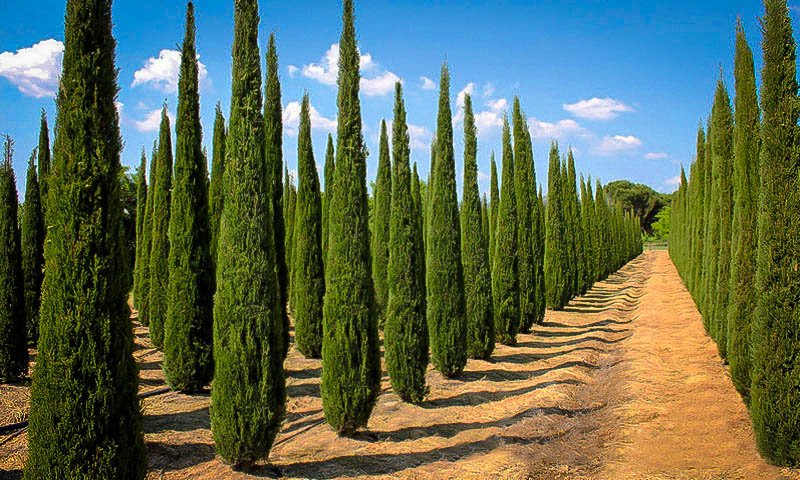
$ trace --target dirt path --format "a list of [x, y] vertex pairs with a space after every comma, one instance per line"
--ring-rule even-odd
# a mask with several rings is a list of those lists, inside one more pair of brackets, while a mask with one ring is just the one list
[[[560, 312], [548, 312], [545, 323], [529, 335], [519, 335], [517, 347], [498, 346], [491, 361], [470, 361], [462, 378], [449, 380], [429, 370], [430, 399], [419, 407], [403, 403], [391, 391], [387, 377], [367, 431], [355, 438], [339, 438], [323, 423], [319, 388], [320, 362], [304, 359], [293, 349], [287, 361], [289, 392], [288, 415], [270, 457], [272, 464], [253, 472], [256, 476], [274, 476], [276, 466], [285, 478], [554, 479], [800, 478], [767, 466], [756, 454], [746, 412], [709, 340], [703, 333], [700, 318], [665, 252], [647, 252]], [[215, 456], [208, 412], [209, 396], [171, 393], [143, 400], [151, 479], [253, 478], [231, 470]], [[141, 369], [141, 392], [162, 387], [161, 354], [150, 348], [147, 328], [136, 326], [137, 355]], [[25, 434], [0, 445], [0, 478], [18, 478], [25, 455]], [[0, 386], [0, 425], [24, 416], [27, 388]]]

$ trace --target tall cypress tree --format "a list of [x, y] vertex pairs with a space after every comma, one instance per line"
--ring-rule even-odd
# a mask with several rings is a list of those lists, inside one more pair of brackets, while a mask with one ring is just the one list
[[[706, 127], [707, 137], [704, 147], [705, 168], [706, 172], [704, 179], [705, 184], [704, 189], [703, 214], [705, 219], [704, 224], [702, 262], [699, 299], [699, 307], [703, 317], [704, 325], [708, 330], [710, 317], [708, 314], [711, 295], [709, 293], [709, 280], [712, 276], [712, 270], [711, 264], [716, 256], [717, 243], [714, 239], [713, 232], [719, 224], [714, 220], [717, 216], [714, 199], [714, 189], [716, 182], [713, 149], [713, 108], [712, 113], [708, 118]], [[714, 270], [713, 275], [716, 276], [716, 270]]]
[[[296, 205], [296, 192], [295, 180], [288, 172], [288, 166], [285, 170], [285, 177], [283, 198], [284, 220], [285, 220], [286, 234], [284, 241], [287, 266], [287, 272], [289, 276], [289, 280], [287, 284], [287, 293], [291, 299], [291, 291], [293, 275], [292, 271], [294, 264], [293, 260], [294, 238], [294, 224]], [[289, 308], [294, 308], [290, 304]]]
[[150, 275], [148, 299], [148, 318], [152, 343], [159, 349], [163, 348], [164, 332], [164, 323], [167, 315], [168, 301], [169, 266], [168, 262], [169, 254], [169, 226], [172, 184], [173, 160], [170, 122], [167, 112], [167, 106], [163, 105], [159, 136], [158, 157], [155, 174], [155, 182], [152, 189], [153, 195], [153, 202], [150, 262]]
[[115, 98], [118, 91], [111, 12], [111, 0], [68, 0], [66, 7], [63, 64], [56, 104], [57, 113], [53, 168], [47, 179], [49, 192], [47, 210], [48, 227], [37, 361], [32, 384], [28, 439], [29, 455], [24, 474], [28, 480], [47, 478], [144, 479], [147, 467], [137, 389], [137, 369], [133, 356], [133, 333], [126, 302], [128, 282], [119, 175], [121, 142]]
[[212, 174], [209, 189], [209, 209], [211, 236], [210, 245], [210, 253], [212, 265], [216, 265], [219, 238], [220, 222], [225, 200], [224, 193], [225, 152], [226, 136], [226, 128], [225, 121], [220, 103], [216, 105], [213, 135]]
[[718, 216], [718, 244], [717, 277], [711, 280], [715, 288], [715, 296], [713, 300], [712, 309], [709, 313], [712, 317], [711, 322], [714, 329], [714, 336], [717, 340], [719, 352], [723, 358], [727, 358], [727, 326], [728, 304], [730, 285], [730, 277], [733, 194], [732, 178], [733, 174], [733, 126], [734, 120], [729, 97], [724, 84], [720, 81], [717, 94], [719, 98], [717, 102], [719, 108], [713, 114], [715, 122], [719, 126], [715, 129], [713, 153], [715, 157], [714, 164], [718, 172], [717, 188]]
[[[419, 272], [421, 276], [420, 284], [423, 291], [426, 291], [426, 280], [425, 233], [425, 221], [424, 213], [425, 209], [421, 189], [422, 182], [419, 176], [416, 161], [413, 168], [412, 191], [414, 206], [416, 212], [420, 230], [420, 240], [417, 245], [420, 250], [420, 256], [421, 268]], [[427, 297], [425, 294], [422, 301], [427, 302]]]
[[202, 129], [200, 117], [198, 64], [195, 43], [194, 5], [189, 1], [186, 16], [186, 31], [182, 48], [179, 78], [179, 95], [176, 127], [175, 178], [172, 186], [169, 229], [168, 284], [168, 305], [164, 328], [164, 371], [167, 382], [173, 389], [192, 392], [199, 391], [210, 382], [213, 371], [212, 349], [213, 335], [213, 266], [210, 255], [210, 238], [207, 164], [202, 149]]
[[248, 469], [256, 461], [267, 457], [279, 429], [285, 411], [286, 389], [283, 362], [284, 335], [280, 304], [280, 288], [276, 272], [271, 186], [273, 174], [267, 167], [264, 144], [264, 124], [262, 115], [261, 74], [258, 35], [259, 14], [257, 0], [235, 0], [231, 107], [226, 149], [224, 188], [226, 200], [221, 219], [214, 312], [214, 382], [212, 392], [211, 425], [217, 452], [236, 468]]
[[380, 356], [369, 243], [367, 190], [366, 185], [366, 151], [363, 139], [359, 90], [360, 72], [352, 0], [343, 0], [343, 25], [340, 44], [338, 88], [338, 115], [336, 165], [329, 215], [329, 248], [326, 269], [326, 289], [323, 324], [323, 366], [321, 392], [326, 421], [340, 434], [347, 435], [366, 425], [380, 390]]
[[528, 156], [527, 131], [527, 122], [522, 113], [519, 98], [515, 97], [513, 105], [514, 169], [515, 193], [517, 212], [517, 246], [519, 306], [520, 312], [519, 329], [523, 332], [529, 332], [536, 319], [536, 269], [534, 251], [534, 242], [535, 234], [533, 220], [535, 213], [533, 200], [534, 196], [531, 182], [533, 178], [533, 158]]
[[37, 152], [38, 154], [38, 178], [40, 186], [40, 196], [42, 203], [42, 209], [46, 208], [47, 197], [48, 193], [47, 184], [47, 178], [51, 170], [51, 156], [49, 134], [48, 122], [45, 110], [41, 109], [40, 126]]
[[547, 214], [545, 260], [546, 298], [547, 305], [556, 310], [562, 309], [569, 300], [571, 293], [571, 285], [565, 266], [566, 251], [568, 247], [566, 238], [567, 232], [564, 217], [566, 205], [564, 203], [564, 192], [568, 187], [563, 185], [559, 150], [556, 142], [551, 145], [549, 157]]
[[155, 140], [152, 149], [150, 163], [148, 189], [145, 206], [145, 214], [142, 225], [142, 235], [141, 246], [142, 250], [140, 260], [141, 267], [136, 273], [139, 279], [139, 284], [138, 319], [145, 326], [149, 325], [150, 258], [152, 246], [153, 197], [155, 181], [155, 173], [159, 158], [157, 146], [157, 140]]
[[419, 221], [412, 185], [416, 180], [412, 177], [410, 167], [410, 142], [401, 85], [398, 81], [396, 88], [392, 141], [393, 171], [392, 185], [388, 277], [388, 296], [386, 312], [385, 337], [386, 363], [393, 389], [403, 400], [415, 403], [422, 402], [428, 391], [425, 376], [429, 360], [429, 340], [425, 312], [425, 299], [422, 240], [422, 225]]
[[295, 249], [293, 273], [294, 277], [292, 302], [295, 321], [295, 342], [298, 349], [305, 356], [311, 358], [320, 358], [322, 351], [322, 331], [323, 301], [325, 293], [322, 248], [320, 185], [313, 150], [311, 135], [311, 123], [309, 113], [309, 98], [307, 93], [302, 102], [298, 140], [298, 188], [296, 212], [294, 226]]
[[490, 162], [491, 167], [490, 180], [490, 203], [489, 226], [489, 258], [491, 267], [493, 273], [496, 242], [497, 220], [498, 216], [500, 200], [497, 169], [494, 150], [492, 152]]
[[511, 135], [507, 117], [504, 117], [502, 140], [502, 191], [497, 211], [495, 238], [496, 242], [492, 278], [495, 324], [495, 334], [497, 341], [506, 344], [514, 344], [520, 318], [519, 301], [519, 284], [517, 256], [518, 229], [514, 175], [515, 166], [511, 142]]
[[387, 275], [389, 248], [389, 232], [391, 212], [392, 173], [390, 159], [388, 133], [385, 121], [382, 121], [379, 145], [379, 158], [377, 176], [374, 191], [374, 205], [371, 249], [372, 257], [372, 274], [375, 291], [375, 297], [379, 318], [379, 324], [383, 324], [385, 320], [384, 312], [388, 295]]
[[331, 134], [328, 134], [324, 168], [324, 193], [322, 199], [322, 240], [323, 262], [327, 257], [328, 246], [329, 218], [329, 210], [330, 200], [332, 196], [332, 187], [335, 169], [335, 156], [333, 139]]
[[[481, 225], [482, 233], [486, 247], [487, 251], [487, 260], [488, 262], [489, 240], [489, 209], [488, 198], [485, 192], [482, 199], [481, 208]], [[489, 273], [491, 277], [491, 264], [489, 264]], [[491, 287], [491, 281], [490, 284]]]
[[586, 269], [586, 263], [583, 240], [583, 231], [581, 213], [578, 194], [577, 177], [575, 165], [574, 155], [571, 148], [568, 154], [568, 180], [569, 192], [568, 199], [570, 207], [569, 211], [571, 230], [573, 236], [572, 245], [574, 252], [574, 264], [572, 269], [573, 283], [573, 296], [584, 293], [587, 288], [584, 283], [584, 272]]
[[697, 178], [693, 183], [696, 185], [695, 196], [693, 204], [693, 217], [696, 219], [693, 228], [692, 236], [694, 240], [692, 252], [692, 270], [691, 274], [692, 293], [698, 307], [700, 303], [700, 297], [699, 293], [701, 289], [702, 278], [702, 271], [705, 236], [705, 200], [706, 178], [709, 174], [707, 164], [710, 164], [710, 158], [707, 162], [705, 157], [706, 145], [706, 140], [705, 131], [701, 123], [698, 128], [696, 144], [696, 166]]
[[22, 213], [21, 228], [21, 240], [22, 266], [24, 281], [24, 297], [27, 337], [29, 343], [35, 344], [38, 338], [39, 309], [41, 301], [41, 288], [43, 277], [45, 229], [39, 185], [35, 162], [36, 152], [31, 155], [28, 165], [24, 208]]
[[492, 294], [491, 275], [488, 257], [488, 244], [483, 232], [482, 208], [478, 184], [477, 149], [477, 130], [473, 113], [471, 97], [467, 94], [464, 99], [464, 176], [461, 217], [462, 257], [463, 261], [467, 324], [467, 352], [470, 358], [489, 359], [494, 348], [494, 318]]
[[4, 143], [4, 154], [0, 166], [0, 301], [3, 307], [0, 311], [0, 381], [11, 382], [23, 376], [28, 371], [28, 354], [26, 338], [26, 310], [25, 301], [26, 297], [18, 216], [18, 200], [15, 177], [13, 169], [13, 141], [7, 136]]
[[441, 70], [440, 92], [437, 127], [437, 155], [435, 168], [432, 174], [432, 186], [428, 240], [427, 283], [427, 317], [431, 341], [432, 364], [446, 376], [457, 376], [462, 372], [467, 360], [467, 331], [464, 292], [464, 278], [461, 254], [460, 222], [456, 187], [452, 121], [449, 93], [450, 83], [449, 72], [446, 63]]
[[734, 209], [732, 233], [732, 251], [730, 301], [727, 322], [728, 330], [727, 349], [732, 381], [745, 398], [749, 400], [750, 376], [750, 326], [756, 303], [755, 284], [757, 241], [757, 208], [759, 185], [759, 135], [760, 121], [753, 55], [740, 20], [737, 26], [735, 65], [735, 90], [734, 155], [735, 161], [733, 169]]
[[134, 278], [133, 299], [135, 308], [140, 309], [141, 287], [141, 278], [143, 242], [144, 237], [143, 232], [147, 208], [147, 175], [146, 171], [147, 167], [147, 157], [143, 146], [142, 148], [140, 163], [136, 175], [136, 240], [135, 247]]
[[286, 224], [283, 212], [283, 183], [282, 172], [284, 168], [282, 154], [282, 135], [283, 137], [281, 94], [278, 59], [275, 34], [271, 32], [268, 42], [266, 61], [267, 70], [266, 77], [264, 107], [265, 141], [265, 157], [268, 172], [271, 176], [270, 185], [272, 200], [273, 230], [275, 237], [274, 242], [278, 280], [280, 288], [281, 310], [283, 325], [283, 357], [288, 353], [289, 343], [289, 321], [287, 307], [289, 296], [288, 292], [290, 280], [285, 248]]
[[540, 186], [538, 190], [537, 207], [537, 248], [536, 252], [537, 260], [536, 283], [537, 299], [537, 308], [536, 323], [540, 324], [544, 321], [547, 303], [546, 298], [545, 269], [545, 221], [546, 211], [544, 201], [542, 188]]
[[797, 374], [797, 362], [800, 357], [800, 338], [798, 334], [799, 307], [796, 300], [800, 282], [800, 272], [797, 261], [800, 256], [800, 238], [798, 234], [800, 203], [800, 192], [797, 187], [800, 174], [800, 161], [798, 157], [798, 114], [796, 68], [796, 49], [788, 7], [784, 0], [765, 0], [762, 84], [761, 102], [763, 115], [760, 169], [760, 194], [758, 224], [758, 250], [756, 279], [757, 305], [752, 327], [752, 377], [750, 411], [758, 447], [762, 454], [775, 463], [796, 466], [800, 463], [800, 378]]

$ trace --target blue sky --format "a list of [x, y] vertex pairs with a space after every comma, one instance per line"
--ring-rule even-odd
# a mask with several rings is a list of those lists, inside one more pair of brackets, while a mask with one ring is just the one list
[[[548, 143], [556, 137], [564, 149], [573, 145], [578, 169], [606, 181], [624, 178], [647, 184], [660, 191], [671, 192], [681, 164], [691, 163], [697, 124], [708, 113], [720, 66], [731, 88], [735, 20], [741, 15], [760, 70], [760, 35], [758, 20], [763, 8], [757, 0], [712, 0], [701, 2], [682, 0], [530, 0], [466, 1], [356, 0], [356, 22], [362, 59], [362, 106], [369, 157], [368, 180], [375, 178], [380, 119], [392, 117], [392, 84], [397, 78], [403, 81], [412, 136], [412, 160], [417, 161], [422, 175], [428, 176], [430, 135], [435, 126], [439, 70], [445, 60], [451, 69], [458, 179], [462, 171], [463, 126], [459, 120], [457, 96], [460, 91], [472, 92], [479, 125], [479, 166], [482, 190], [488, 189], [489, 153], [500, 148], [500, 124], [504, 110], [518, 94], [534, 134], [535, 164], [539, 183], [546, 183]], [[116, 0], [113, 8], [119, 77], [124, 165], [136, 165], [143, 145], [148, 153], [157, 134], [157, 111], [166, 99], [172, 113], [176, 105], [177, 52], [183, 35], [184, 1]], [[39, 111], [44, 108], [53, 123], [55, 112], [53, 99], [59, 67], [65, 2], [44, 0], [38, 2], [0, 1], [0, 107], [0, 133], [9, 134], [16, 140], [15, 164], [21, 193], [24, 189], [24, 165], [37, 140]], [[340, 26], [340, 3], [328, 0], [260, 1], [262, 47], [270, 30], [277, 34], [281, 71], [285, 125], [284, 154], [290, 170], [296, 168], [296, 128], [300, 98], [307, 89], [315, 110], [312, 121], [316, 159], [322, 164], [326, 134], [335, 130], [335, 62]], [[233, 32], [233, 1], [197, 0], [198, 53], [206, 73], [200, 84], [205, 144], [210, 152], [214, 105], [221, 100], [226, 117], [230, 98], [230, 49]]]

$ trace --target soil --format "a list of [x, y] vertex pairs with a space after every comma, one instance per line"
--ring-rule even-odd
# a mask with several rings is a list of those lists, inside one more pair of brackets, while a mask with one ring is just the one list
[[[427, 372], [431, 395], [419, 406], [403, 403], [392, 391], [385, 375], [382, 391], [367, 430], [352, 438], [338, 437], [323, 421], [319, 384], [321, 361], [304, 359], [294, 348], [286, 362], [289, 396], [287, 418], [266, 463], [247, 473], [232, 471], [215, 453], [210, 428], [209, 395], [162, 394], [142, 400], [150, 479], [341, 478], [482, 479], [800, 479], [800, 471], [771, 467], [758, 456], [747, 412], [712, 342], [704, 332], [700, 316], [665, 251], [648, 251], [571, 303], [564, 311], [548, 311], [544, 324], [519, 337], [516, 347], [498, 345], [490, 362], [470, 360], [462, 377], [448, 380], [432, 369]], [[161, 368], [162, 355], [149, 344], [148, 329], [137, 322], [133, 314], [142, 393], [165, 387]], [[19, 478], [26, 455], [26, 432], [0, 437], [0, 478]], [[0, 386], [0, 426], [27, 418], [28, 383]]]

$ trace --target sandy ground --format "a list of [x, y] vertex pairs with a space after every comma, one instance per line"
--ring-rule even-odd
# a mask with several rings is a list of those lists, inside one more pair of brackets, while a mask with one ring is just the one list
[[[430, 398], [419, 407], [403, 403], [391, 391], [387, 377], [367, 431], [354, 438], [338, 438], [324, 422], [319, 395], [320, 361], [305, 360], [293, 349], [287, 361], [289, 401], [287, 418], [270, 456], [270, 465], [263, 465], [249, 475], [233, 471], [215, 456], [208, 412], [210, 396], [170, 393], [147, 398], [142, 402], [150, 468], [148, 479], [205, 479], [269, 477], [329, 479], [338, 478], [481, 479], [800, 479], [800, 473], [768, 466], [756, 453], [747, 413], [710, 339], [704, 334], [700, 317], [665, 251], [647, 252], [559, 312], [548, 311], [545, 323], [529, 335], [519, 335], [517, 347], [498, 346], [491, 361], [470, 361], [462, 378], [447, 379], [429, 370]], [[135, 324], [142, 393], [164, 387], [160, 353], [151, 348], [146, 327]], [[19, 478], [26, 453], [25, 431], [13, 437], [0, 435], [0, 478]], [[27, 384], [0, 387], [0, 426], [26, 418]]]

